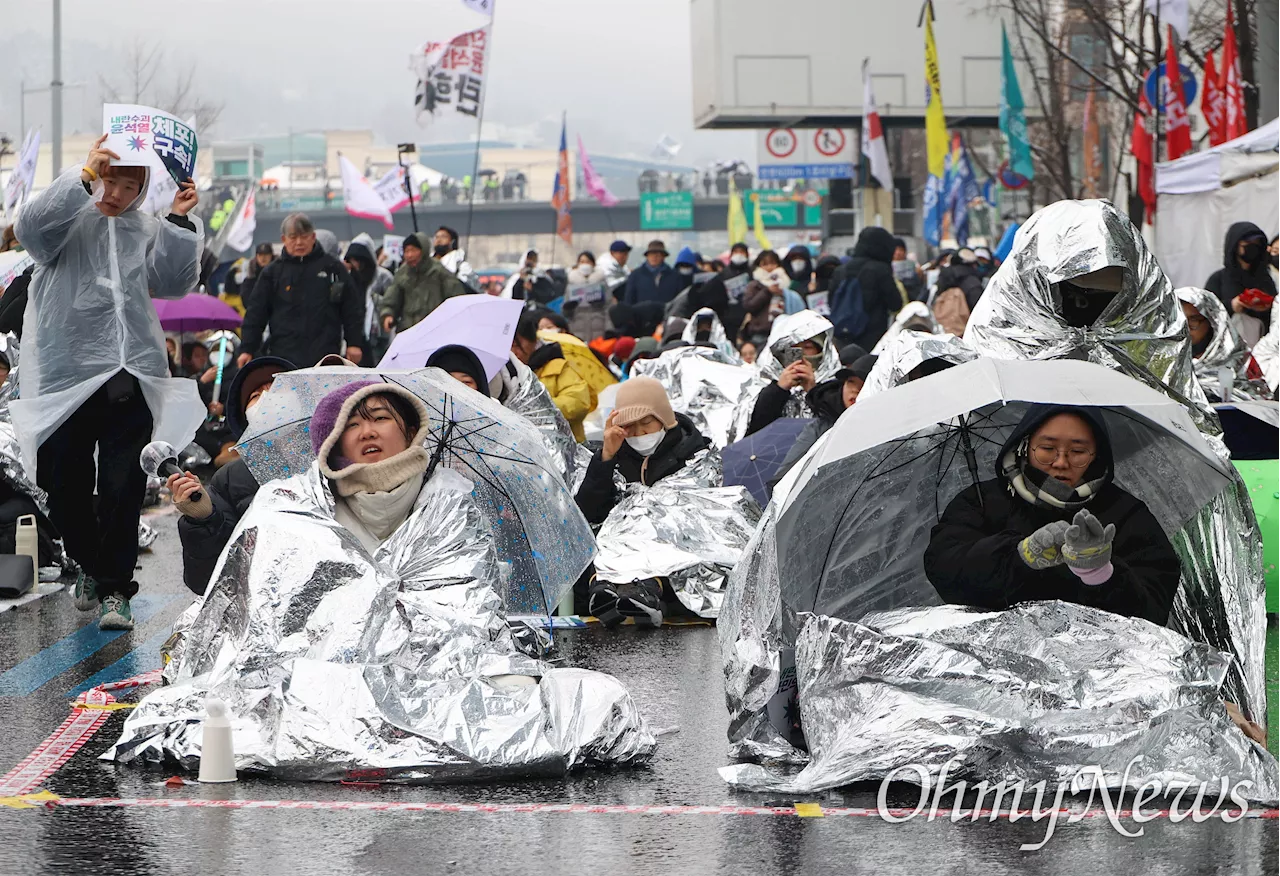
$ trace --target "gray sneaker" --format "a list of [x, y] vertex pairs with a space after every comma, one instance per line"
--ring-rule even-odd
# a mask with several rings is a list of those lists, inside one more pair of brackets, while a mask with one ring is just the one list
[[81, 611], [91, 611], [97, 609], [100, 603], [96, 588], [96, 582], [81, 570], [77, 575], [73, 590], [76, 608]]
[[99, 630], [132, 630], [134, 626], [129, 598], [115, 594], [111, 594], [102, 598], [99, 625]]

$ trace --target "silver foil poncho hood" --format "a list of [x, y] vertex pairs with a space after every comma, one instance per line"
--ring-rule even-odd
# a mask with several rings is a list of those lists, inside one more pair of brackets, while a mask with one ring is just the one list
[[238, 768], [289, 779], [335, 781], [357, 776], [390, 782], [429, 782], [516, 775], [559, 775], [576, 766], [643, 762], [656, 746], [633, 702], [618, 680], [596, 672], [554, 668], [519, 653], [504, 617], [492, 528], [471, 496], [469, 482], [449, 469], [440, 469], [426, 482], [409, 517], [372, 555], [334, 519], [334, 498], [315, 464], [307, 473], [265, 484], [232, 536], [200, 606], [166, 675], [175, 682], [146, 696], [128, 716], [120, 740], [103, 756], [120, 762], [176, 760], [191, 768], [200, 757], [205, 700], [216, 696], [229, 706]]
[[1262, 380], [1250, 380], [1246, 373], [1251, 353], [1232, 325], [1226, 309], [1216, 295], [1198, 287], [1181, 287], [1174, 291], [1179, 301], [1193, 306], [1208, 323], [1212, 334], [1203, 353], [1193, 360], [1194, 373], [1206, 395], [1222, 402], [1229, 402], [1236, 399], [1269, 398], [1268, 389]]
[[914, 331], [905, 331], [897, 334], [881, 353], [867, 378], [859, 395], [860, 399], [906, 383], [912, 370], [929, 360], [941, 360], [958, 365], [978, 358], [978, 354], [962, 339], [950, 334], [930, 334]]
[[839, 352], [834, 345], [834, 326], [827, 318], [811, 310], [806, 310], [791, 314], [779, 315], [773, 323], [765, 349], [760, 351], [756, 364], [757, 369], [766, 382], [778, 379], [786, 365], [800, 358], [800, 353], [794, 348], [803, 341], [815, 339], [822, 347], [823, 360], [815, 372], [816, 381], [820, 383], [831, 378], [840, 367]]
[[[710, 345], [724, 354], [730, 359], [740, 363], [740, 358], [733, 344], [729, 341], [724, 327], [720, 320], [713, 310], [709, 308], [701, 308], [692, 314], [681, 336], [681, 340], [691, 345], [698, 344]], [[708, 338], [704, 341], [697, 341], [697, 328], [700, 321], [710, 319], [710, 327]]]
[[[1194, 373], [1186, 324], [1168, 278], [1129, 219], [1105, 200], [1061, 201], [1039, 210], [1017, 232], [1013, 251], [990, 280], [967, 325], [963, 339], [981, 355], [1007, 359], [1083, 358], [1118, 370], [1190, 404], [1196, 424], [1216, 432], [1216, 423]], [[1124, 274], [1121, 289], [1091, 325], [1077, 328], [1066, 324], [1059, 284], [1106, 268], [1120, 268]]]

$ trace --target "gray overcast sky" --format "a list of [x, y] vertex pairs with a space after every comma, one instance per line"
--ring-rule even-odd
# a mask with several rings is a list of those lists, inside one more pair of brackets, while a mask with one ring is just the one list
[[[412, 112], [413, 77], [407, 68], [409, 54], [427, 39], [449, 39], [474, 18], [458, 0], [194, 0], [164, 3], [154, 0], [63, 0], [63, 80], [86, 83], [85, 90], [65, 92], [66, 130], [85, 129], [100, 123], [101, 79], [117, 80], [128, 45], [137, 39], [166, 45], [169, 65], [194, 64], [200, 94], [226, 104], [214, 136], [220, 138], [282, 133], [288, 128], [371, 128], [388, 143], [411, 137], [428, 142], [432, 134], [417, 127]], [[685, 146], [676, 161], [698, 165], [717, 158], [754, 158], [754, 137], [747, 132], [694, 132], [691, 115], [689, 0], [497, 0], [486, 110], [486, 133], [502, 133], [535, 145], [554, 145], [562, 110], [567, 110], [571, 140], [579, 132], [592, 152], [645, 157], [661, 134], [668, 133]], [[51, 3], [46, 0], [0, 0], [0, 70], [0, 129], [19, 140], [19, 83], [44, 86], [51, 76]], [[27, 96], [27, 122], [48, 125], [48, 94]]]

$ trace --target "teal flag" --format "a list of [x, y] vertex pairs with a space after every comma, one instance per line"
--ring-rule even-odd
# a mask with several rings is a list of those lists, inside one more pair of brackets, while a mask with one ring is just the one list
[[1009, 149], [1011, 171], [1028, 179], [1035, 178], [1022, 96], [1006, 31], [1002, 22], [1002, 64], [1001, 99], [999, 111], [999, 127], [1005, 138]]

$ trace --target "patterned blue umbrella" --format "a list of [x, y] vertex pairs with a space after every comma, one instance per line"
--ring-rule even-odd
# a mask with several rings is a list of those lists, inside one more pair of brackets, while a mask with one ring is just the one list
[[728, 445], [722, 451], [724, 482], [725, 486], [738, 485], [746, 486], [762, 507], [767, 505], [770, 497], [769, 482], [775, 475], [801, 432], [812, 420], [808, 418], [782, 417], [760, 430], [743, 439]]

